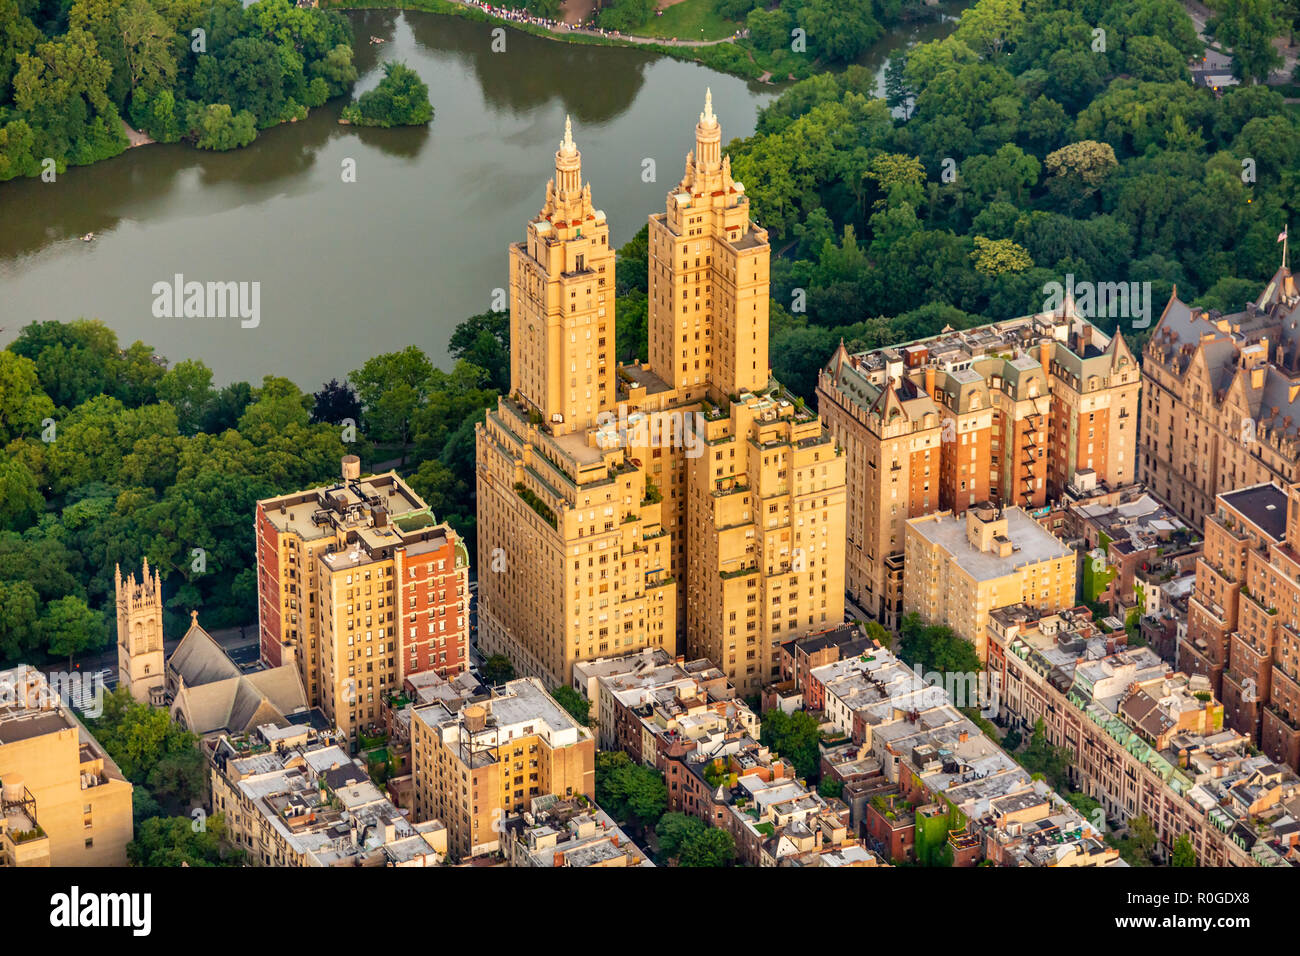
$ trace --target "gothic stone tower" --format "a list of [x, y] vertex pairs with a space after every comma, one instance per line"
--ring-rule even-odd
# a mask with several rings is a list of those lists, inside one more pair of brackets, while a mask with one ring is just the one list
[[145, 558], [141, 580], [137, 583], [133, 573], [124, 580], [119, 565], [115, 572], [116, 591], [119, 680], [138, 702], [161, 704], [165, 678], [162, 620], [162, 596], [160, 576], [156, 570], [151, 578], [148, 563]]

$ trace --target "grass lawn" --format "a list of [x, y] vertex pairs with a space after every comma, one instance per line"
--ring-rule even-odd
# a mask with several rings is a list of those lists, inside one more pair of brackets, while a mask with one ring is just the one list
[[742, 26], [734, 21], [723, 18], [716, 10], [716, 0], [683, 0], [663, 10], [663, 16], [652, 16], [645, 25], [632, 31], [636, 35], [648, 37], [673, 38], [684, 40], [714, 40], [729, 37]]

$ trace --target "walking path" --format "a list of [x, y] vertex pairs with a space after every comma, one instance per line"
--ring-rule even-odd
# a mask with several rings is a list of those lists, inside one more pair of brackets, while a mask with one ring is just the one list
[[[1290, 83], [1300, 55], [1300, 46], [1288, 45], [1289, 36], [1276, 38], [1272, 41], [1283, 61], [1282, 66], [1272, 72], [1266, 81], [1270, 85], [1285, 85]], [[1209, 40], [1206, 36], [1205, 31], [1207, 21], [1214, 12], [1199, 0], [1183, 0], [1183, 7], [1195, 26], [1198, 35], [1209, 47], [1227, 55], [1231, 53], [1220, 44]]]
[[658, 45], [678, 47], [702, 47], [734, 42], [741, 37], [741, 33], [715, 40], [683, 40], [675, 38], [646, 37], [627, 34], [590, 25], [584, 26], [579, 23], [562, 22], [531, 15], [524, 11], [510, 9], [475, 0], [452, 0], [463, 5], [477, 8], [500, 20], [542, 28], [558, 36], [575, 34], [604, 39], [612, 39], [635, 44]]

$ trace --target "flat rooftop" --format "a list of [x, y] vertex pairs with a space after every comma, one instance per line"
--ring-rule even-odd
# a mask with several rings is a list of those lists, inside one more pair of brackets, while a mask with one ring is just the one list
[[909, 526], [928, 541], [944, 549], [958, 566], [977, 581], [987, 581], [1007, 576], [1025, 565], [1069, 558], [1074, 552], [1017, 506], [1004, 508], [1004, 515], [1007, 520], [1007, 534], [1014, 546], [1012, 553], [1004, 558], [993, 552], [981, 552], [971, 545], [967, 537], [965, 516], [935, 515], [908, 521]]
[[1257, 485], [1230, 492], [1221, 493], [1218, 497], [1275, 541], [1280, 541], [1285, 537], [1287, 513], [1287, 497], [1284, 491], [1276, 485], [1270, 483]]

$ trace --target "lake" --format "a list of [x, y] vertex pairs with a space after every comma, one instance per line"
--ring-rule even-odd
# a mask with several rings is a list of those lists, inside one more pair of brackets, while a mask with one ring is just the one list
[[[524, 224], [540, 209], [566, 115], [570, 115], [595, 205], [608, 213], [613, 243], [622, 244], [664, 205], [666, 191], [679, 180], [707, 86], [727, 139], [752, 135], [758, 111], [778, 90], [641, 50], [563, 43], [507, 29], [506, 52], [492, 53], [492, 24], [416, 12], [352, 11], [360, 92], [378, 83], [384, 60], [404, 60], [428, 83], [436, 117], [427, 129], [366, 130], [336, 123], [343, 99], [314, 111], [307, 120], [266, 130], [247, 149], [215, 154], [180, 145], [147, 145], [89, 167], [71, 168], [53, 183], [22, 179], [0, 184], [0, 340], [7, 343], [27, 321], [98, 317], [116, 330], [124, 346], [139, 338], [170, 359], [199, 358], [211, 368], [218, 384], [279, 373], [310, 389], [359, 367], [369, 356], [415, 344], [445, 368], [449, 334], [464, 317], [491, 308], [494, 290], [508, 285], [506, 244], [523, 239]], [[246, 329], [238, 318], [157, 318], [154, 284], [173, 283], [177, 274], [186, 281], [259, 283], [259, 323]], [[871, 51], [863, 62], [880, 69], [890, 49], [935, 34], [937, 23], [897, 31]], [[655, 182], [643, 178], [644, 160], [655, 160]], [[355, 164], [355, 182], [345, 182], [343, 171]]]

